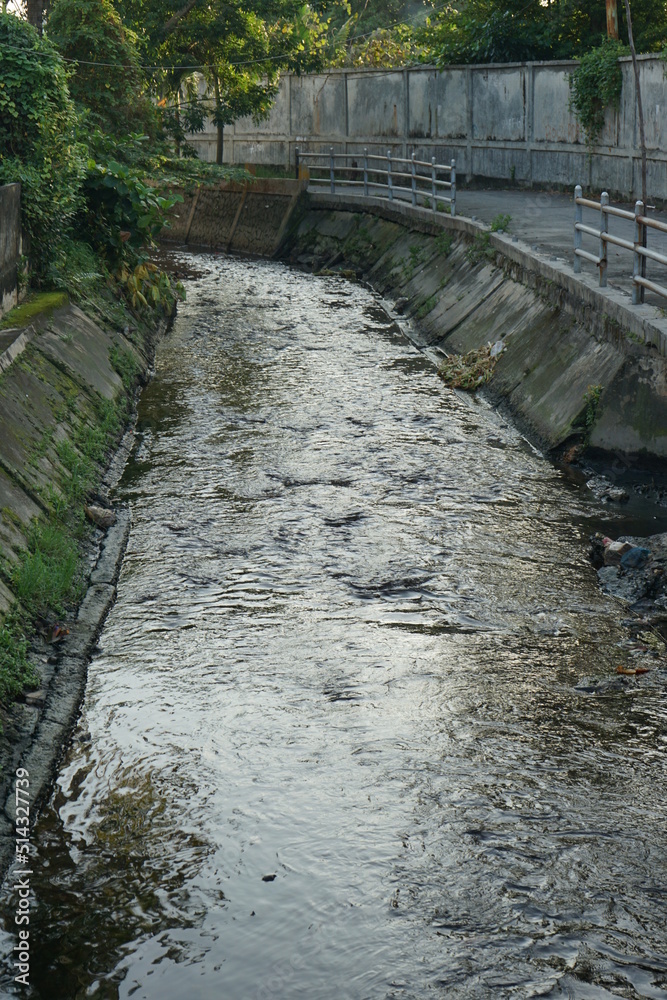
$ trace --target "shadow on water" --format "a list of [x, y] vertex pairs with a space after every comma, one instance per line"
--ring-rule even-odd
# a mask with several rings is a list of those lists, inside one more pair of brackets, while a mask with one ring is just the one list
[[[600, 594], [586, 555], [586, 536], [610, 521], [608, 511], [531, 449], [516, 431], [484, 403], [449, 392], [366, 290], [336, 279], [297, 274], [279, 264], [198, 255], [187, 301], [158, 354], [156, 376], [141, 398], [136, 448], [117, 495], [132, 506], [133, 526], [117, 597], [90, 669], [83, 715], [34, 836], [31, 990], [18, 992], [8, 963], [0, 983], [7, 996], [168, 1000], [340, 1000], [667, 997], [666, 702], [662, 686], [639, 678], [598, 698], [576, 688], [582, 677], [610, 678], [628, 655], [616, 606]], [[3, 896], [6, 954], [11, 951], [13, 898], [7, 884]]]

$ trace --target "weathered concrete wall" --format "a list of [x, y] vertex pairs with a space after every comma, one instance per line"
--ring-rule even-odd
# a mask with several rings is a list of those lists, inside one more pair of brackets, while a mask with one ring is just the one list
[[244, 253], [270, 256], [276, 251], [295, 205], [307, 186], [307, 181], [263, 179], [245, 184], [227, 182], [211, 187], [201, 187], [192, 192], [184, 193], [184, 201], [173, 209], [170, 218], [170, 228], [163, 230], [163, 239], [193, 245], [206, 246]]
[[15, 306], [18, 300], [17, 266], [21, 253], [20, 183], [0, 186], [0, 316]]
[[[573, 185], [580, 183], [634, 199], [640, 189], [640, 161], [632, 63], [622, 58], [623, 88], [620, 109], [608, 112], [605, 130], [592, 158], [588, 157], [583, 135], [569, 107], [569, 78], [577, 63], [572, 61], [480, 66], [462, 66], [439, 70], [424, 66], [395, 71], [335, 70], [326, 74], [284, 77], [269, 120], [257, 126], [246, 118], [225, 129], [225, 162], [294, 165], [296, 148], [318, 150], [333, 147], [339, 152], [360, 152], [365, 145], [372, 152], [392, 151], [405, 157], [414, 149], [421, 158], [435, 156], [442, 162], [455, 158], [460, 176], [508, 182]], [[641, 56], [640, 65], [648, 154], [648, 191], [651, 198], [667, 199], [667, 86], [663, 62], [658, 56]], [[215, 158], [215, 136], [212, 130], [190, 139], [204, 160]]]
[[[639, 454], [662, 459], [667, 458], [667, 326], [659, 315], [633, 313], [620, 296], [600, 297], [600, 289], [565, 272], [559, 265], [539, 261], [504, 235], [487, 233], [477, 257], [471, 254], [471, 237], [484, 237], [483, 228], [463, 219], [444, 217], [436, 222], [426, 210], [383, 203], [365, 205], [365, 212], [346, 211], [336, 197], [309, 196], [309, 208], [288, 234], [282, 251], [291, 261], [318, 270], [334, 261], [337, 267], [353, 267], [388, 299], [404, 298], [405, 315], [415, 320], [412, 337], [432, 355], [462, 353], [501, 339], [505, 346], [489, 389], [493, 399], [507, 407], [532, 440], [549, 450], [584, 442], [612, 453]], [[586, 392], [592, 384], [603, 387], [594, 425], [586, 432]]]

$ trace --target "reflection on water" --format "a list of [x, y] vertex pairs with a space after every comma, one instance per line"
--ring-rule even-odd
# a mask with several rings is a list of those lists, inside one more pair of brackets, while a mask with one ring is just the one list
[[[158, 357], [157, 374], [141, 399], [138, 446], [118, 492], [133, 508], [133, 529], [117, 597], [94, 660], [78, 735], [61, 767], [56, 791], [35, 832], [32, 997], [181, 999], [333, 998], [667, 997], [665, 695], [652, 687], [595, 699], [572, 690], [582, 675], [610, 675], [621, 657], [614, 607], [598, 592], [582, 541], [601, 513], [484, 404], [450, 393], [386, 317], [370, 293], [335, 278], [312, 278], [275, 264], [209, 257]], [[14, 996], [8, 969], [2, 987]]]

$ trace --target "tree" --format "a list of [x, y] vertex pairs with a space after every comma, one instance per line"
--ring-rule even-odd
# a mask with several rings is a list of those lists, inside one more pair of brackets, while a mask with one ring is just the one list
[[156, 132], [155, 116], [151, 105], [144, 93], [144, 82], [133, 34], [125, 27], [110, 0], [57, 0], [48, 22], [48, 35], [67, 59], [74, 62], [75, 70], [70, 79], [70, 91], [77, 103], [90, 111], [95, 124], [116, 135], [134, 131]]
[[[453, 0], [448, 6], [431, 19], [419, 37], [437, 64], [499, 62], [580, 57], [598, 45], [607, 32], [606, 6], [600, 0], [553, 0], [549, 3], [533, 0], [526, 4], [518, 0]], [[638, 48], [643, 51], [660, 51], [667, 42], [667, 0], [636, 0], [633, 11], [634, 33]], [[618, 33], [624, 43], [628, 37], [627, 22], [624, 11]]]
[[136, 30], [144, 57], [151, 64], [165, 67], [165, 71], [154, 73], [155, 88], [177, 105], [179, 92], [184, 83], [193, 81], [195, 74], [207, 84], [198, 101], [205, 107], [217, 130], [216, 161], [221, 164], [224, 127], [241, 117], [252, 116], [257, 122], [269, 114], [281, 70], [288, 68], [300, 72], [318, 69], [326, 59], [328, 22], [317, 11], [301, 0], [217, 0], [205, 3], [201, 0], [131, 0], [123, 5], [123, 17]]
[[66, 230], [81, 204], [81, 186], [85, 168], [85, 150], [78, 140], [78, 117], [67, 87], [67, 73], [62, 58], [49, 40], [40, 36], [34, 27], [12, 15], [0, 14], [0, 60], [2, 64], [2, 86], [0, 90], [0, 183], [21, 181], [23, 225], [29, 236], [31, 261], [38, 277], [44, 268], [52, 249]]

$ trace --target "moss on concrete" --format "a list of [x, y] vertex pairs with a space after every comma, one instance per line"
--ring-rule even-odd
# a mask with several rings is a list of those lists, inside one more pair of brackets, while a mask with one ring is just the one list
[[28, 325], [40, 316], [47, 316], [56, 310], [68, 304], [68, 296], [65, 292], [50, 291], [48, 292], [34, 292], [29, 295], [24, 302], [7, 313], [0, 322], [0, 329], [20, 328]]
[[144, 325], [125, 312], [121, 328], [134, 327], [132, 342], [111, 323], [97, 323], [59, 294], [38, 296], [6, 317], [11, 323], [22, 322], [39, 314], [51, 313], [22, 354], [2, 375], [0, 414], [3, 431], [0, 441], [0, 707], [5, 705], [27, 687], [34, 686], [39, 679], [29, 661], [29, 640], [37, 621], [45, 627], [70, 618], [85, 587], [87, 562], [84, 556], [95, 533], [84, 517], [83, 505], [99, 483], [108, 460], [121, 435], [130, 411], [135, 387], [149, 365], [155, 328], [152, 321]]

